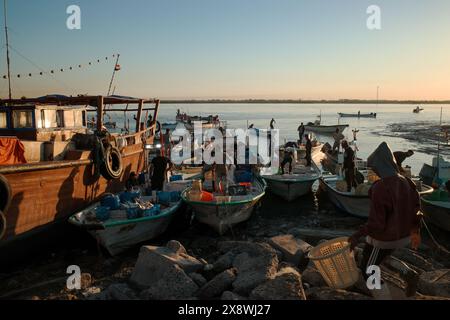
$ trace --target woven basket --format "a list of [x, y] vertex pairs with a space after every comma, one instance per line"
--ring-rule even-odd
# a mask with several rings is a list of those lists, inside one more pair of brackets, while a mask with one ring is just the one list
[[338, 289], [346, 289], [354, 285], [358, 281], [360, 272], [355, 260], [353, 254], [350, 250], [350, 245], [348, 242], [348, 238], [340, 238], [328, 241], [327, 241], [312, 249], [309, 254], [309, 258], [313, 261], [316, 267], [326, 282], [331, 288]]

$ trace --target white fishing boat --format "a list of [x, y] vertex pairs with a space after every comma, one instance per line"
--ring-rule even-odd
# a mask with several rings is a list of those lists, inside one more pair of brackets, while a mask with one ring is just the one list
[[225, 233], [234, 226], [245, 221], [249, 220], [255, 207], [265, 194], [266, 185], [264, 181], [259, 178], [256, 178], [252, 183], [251, 191], [249, 191], [247, 195], [233, 196], [219, 196], [211, 201], [199, 201], [191, 200], [189, 196], [190, 189], [185, 190], [182, 194], [181, 197], [188, 205], [192, 207], [195, 217], [198, 221], [211, 227], [221, 235]]
[[339, 132], [343, 132], [350, 126], [346, 124], [342, 125], [325, 125], [309, 123], [310, 124], [305, 125], [305, 130], [308, 131], [321, 134], [331, 134], [335, 133], [338, 128]]
[[[370, 209], [370, 204], [371, 200], [367, 194], [362, 194], [360, 195], [353, 192], [347, 192], [339, 191], [337, 187], [338, 181], [342, 181], [341, 177], [334, 175], [325, 176], [320, 179], [320, 183], [321, 187], [327, 194], [330, 200], [337, 208], [354, 216], [362, 218], [368, 218]], [[433, 192], [433, 188], [424, 184], [418, 183], [419, 194], [424, 195], [429, 194]], [[361, 172], [364, 174], [365, 172]]]
[[430, 200], [429, 196], [422, 196], [421, 199], [422, 212], [424, 213], [426, 219], [428, 220], [436, 226], [450, 233], [450, 201], [436, 201]]
[[311, 167], [307, 167], [297, 162], [293, 167], [292, 174], [286, 174], [282, 175], [275, 172], [270, 168], [264, 169], [260, 172], [261, 176], [266, 182], [271, 191], [271, 192], [289, 202], [293, 201], [311, 192], [312, 185], [321, 177], [321, 172], [314, 163]]

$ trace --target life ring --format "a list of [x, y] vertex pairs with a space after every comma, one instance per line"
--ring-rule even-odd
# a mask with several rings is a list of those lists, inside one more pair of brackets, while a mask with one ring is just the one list
[[103, 163], [101, 167], [101, 173], [104, 178], [108, 180], [118, 179], [122, 175], [123, 169], [123, 163], [121, 154], [119, 150], [111, 145], [109, 145], [105, 148], [104, 155], [104, 159]]
[[12, 195], [11, 188], [8, 181], [4, 176], [0, 174], [0, 211], [5, 212], [7, 211], [11, 203]]
[[156, 126], [155, 135], [159, 133], [161, 130], [161, 125], [159, 121], [156, 121]]
[[3, 212], [1, 210], [0, 213], [0, 241], [3, 238], [6, 233], [6, 218]]

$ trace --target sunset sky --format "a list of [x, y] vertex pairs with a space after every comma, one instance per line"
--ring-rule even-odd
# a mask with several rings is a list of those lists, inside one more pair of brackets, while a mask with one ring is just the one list
[[[125, 0], [9, 0], [8, 7], [14, 97], [29, 97], [55, 93], [68, 94], [106, 94], [114, 64], [111, 54], [120, 53], [122, 70], [118, 73], [115, 83], [117, 94], [167, 99], [248, 98], [335, 99], [347, 98], [372, 99], [376, 97], [376, 87], [381, 86], [381, 99], [450, 99], [450, 0], [338, 0]], [[81, 7], [81, 30], [69, 30], [66, 26], [66, 8], [73, 3]], [[367, 7], [374, 4], [381, 8], [381, 30], [371, 31], [366, 27]], [[6, 51], [4, 34], [1, 34], [1, 75], [6, 74]], [[7, 80], [0, 78], [0, 96], [7, 97]], [[54, 76], [39, 76], [39, 71], [58, 70], [63, 67], [65, 72], [56, 72]], [[66, 68], [80, 64], [84, 67], [70, 72]], [[88, 62], [96, 62], [99, 57], [103, 61], [87, 68]]]

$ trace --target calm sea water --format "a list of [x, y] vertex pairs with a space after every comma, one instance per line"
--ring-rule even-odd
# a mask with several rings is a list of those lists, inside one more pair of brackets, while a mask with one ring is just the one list
[[[419, 114], [413, 114], [412, 110], [418, 105], [376, 105], [308, 104], [202, 104], [168, 105], [164, 104], [160, 106], [159, 118], [160, 122], [174, 121], [177, 108], [191, 115], [219, 115], [220, 119], [227, 122], [229, 128], [246, 128], [247, 124], [254, 124], [256, 128], [268, 128], [271, 119], [276, 118], [276, 128], [280, 129], [281, 142], [286, 141], [296, 141], [298, 137], [297, 129], [301, 122], [307, 123], [315, 121], [321, 112], [323, 125], [333, 125], [338, 123], [351, 125], [344, 133], [347, 139], [353, 140], [352, 129], [359, 129], [357, 145], [359, 149], [358, 156], [365, 159], [382, 141], [386, 141], [394, 151], [405, 151], [410, 149], [415, 150], [417, 143], [396, 137], [380, 137], [377, 133], [386, 132], [388, 124], [397, 123], [411, 123], [412, 127], [416, 122], [429, 121], [439, 123], [441, 108], [443, 106], [443, 121], [447, 124], [450, 120], [450, 105], [426, 105], [422, 107], [426, 110]], [[410, 165], [416, 175], [420, 170], [423, 163], [431, 163], [433, 154], [416, 153], [413, 158], [405, 161], [405, 165]], [[359, 111], [365, 113], [376, 112], [378, 115], [377, 119], [357, 119], [349, 118], [339, 119], [337, 113], [341, 112], [348, 113], [355, 113]], [[321, 142], [333, 142], [329, 136], [317, 136]], [[115, 115], [119, 125], [123, 124], [123, 117]]]

